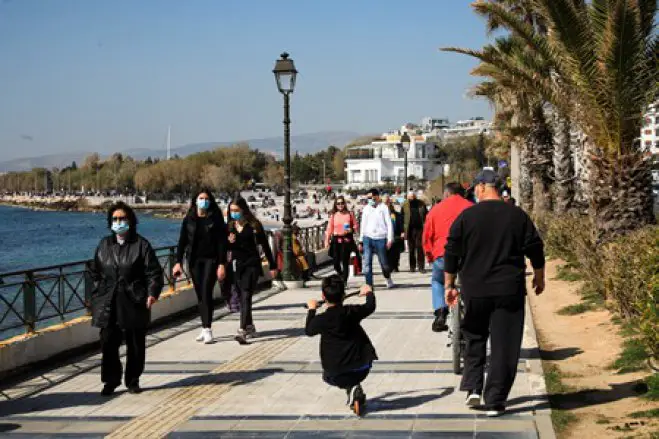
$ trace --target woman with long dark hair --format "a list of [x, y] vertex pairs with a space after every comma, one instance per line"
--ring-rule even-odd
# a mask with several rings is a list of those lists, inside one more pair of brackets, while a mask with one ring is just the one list
[[227, 230], [223, 215], [211, 191], [207, 189], [202, 189], [193, 196], [187, 213], [183, 221], [177, 248], [176, 263], [172, 270], [173, 276], [178, 277], [182, 275], [182, 263], [185, 256], [188, 261], [188, 265], [197, 297], [202, 326], [200, 334], [196, 337], [196, 341], [208, 344], [213, 342], [212, 328], [213, 312], [213, 291], [217, 280], [224, 280], [226, 273]]
[[348, 210], [347, 202], [343, 196], [339, 196], [335, 198], [333, 207], [330, 213], [328, 225], [326, 232], [325, 242], [325, 246], [329, 248], [330, 255], [333, 258], [334, 268], [337, 274], [341, 275], [344, 281], [344, 285], [347, 285], [349, 275], [350, 257], [352, 252], [358, 253], [357, 246], [354, 239], [354, 233], [358, 232], [358, 227], [353, 213]]
[[110, 207], [107, 214], [107, 224], [112, 233], [100, 241], [91, 264], [88, 269], [94, 283], [91, 299], [92, 325], [99, 328], [102, 352], [101, 379], [104, 385], [101, 395], [110, 396], [121, 383], [122, 367], [119, 354], [120, 343], [125, 339], [127, 356], [124, 381], [129, 393], [140, 393], [139, 379], [144, 370], [147, 328], [150, 321], [150, 308], [158, 299], [164, 284], [162, 268], [150, 243], [137, 233], [137, 219], [133, 210], [126, 203], [118, 202]]
[[263, 274], [260, 251], [260, 246], [268, 261], [270, 273], [273, 279], [277, 276], [276, 266], [268, 240], [261, 222], [253, 215], [245, 199], [237, 195], [229, 204], [228, 241], [228, 247], [231, 254], [232, 274], [232, 281], [240, 296], [240, 327], [234, 339], [241, 344], [247, 344], [247, 338], [254, 337], [256, 332], [252, 316], [252, 296], [256, 289], [259, 277]]

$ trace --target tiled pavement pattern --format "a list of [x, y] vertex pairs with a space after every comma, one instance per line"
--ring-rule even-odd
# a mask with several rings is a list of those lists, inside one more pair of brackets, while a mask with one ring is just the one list
[[368, 396], [367, 415], [359, 420], [345, 407], [345, 393], [322, 383], [318, 352], [318, 338], [305, 337], [302, 330], [306, 313], [303, 305], [308, 298], [320, 296], [317, 280], [309, 288], [264, 295], [264, 299], [255, 304], [255, 320], [259, 335], [249, 346], [239, 346], [232, 338], [237, 326], [237, 315], [230, 315], [217, 319], [213, 328], [217, 343], [205, 345], [194, 342], [198, 329], [197, 319], [154, 331], [150, 336], [152, 344], [147, 351], [147, 367], [140, 383], [145, 391], [139, 395], [128, 394], [122, 386], [112, 398], [100, 397], [100, 371], [96, 356], [76, 360], [75, 365], [64, 367], [4, 391], [4, 400], [0, 402], [0, 437], [69, 438], [94, 437], [141, 438], [159, 437], [182, 438], [336, 438], [340, 437], [405, 438], [553, 438], [541, 377], [537, 372], [535, 344], [532, 327], [527, 325], [524, 354], [510, 399], [509, 414], [497, 419], [485, 418], [484, 413], [464, 407], [464, 394], [458, 391], [459, 377], [452, 373], [446, 335], [431, 332], [429, 274], [395, 273], [396, 289], [385, 290], [382, 277], [376, 277], [377, 312], [363, 322], [381, 358], [363, 385]]

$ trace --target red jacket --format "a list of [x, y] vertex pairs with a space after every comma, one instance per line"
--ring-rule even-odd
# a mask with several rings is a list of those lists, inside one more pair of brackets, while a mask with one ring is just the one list
[[450, 228], [455, 219], [466, 209], [474, 205], [459, 195], [452, 195], [433, 207], [427, 216], [423, 232], [423, 248], [426, 255], [430, 255], [433, 262], [436, 258], [444, 256], [444, 250]]

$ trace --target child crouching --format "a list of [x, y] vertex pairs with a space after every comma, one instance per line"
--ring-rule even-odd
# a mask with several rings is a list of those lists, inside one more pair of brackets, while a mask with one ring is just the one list
[[319, 303], [313, 299], [308, 301], [308, 312], [305, 331], [306, 335], [311, 336], [321, 334], [320, 347], [320, 354], [323, 371], [323, 379], [327, 384], [346, 390], [348, 397], [348, 404], [357, 415], [361, 415], [366, 397], [360, 384], [369, 374], [373, 361], [377, 359], [377, 354], [369, 338], [359, 322], [374, 312], [376, 307], [375, 297], [370, 286], [364, 285], [360, 292], [359, 296], [366, 296], [366, 303], [362, 305], [344, 305], [345, 289], [342, 277], [338, 275], [331, 275], [323, 280], [322, 285], [323, 299], [326, 303], [327, 309], [323, 314], [315, 315]]

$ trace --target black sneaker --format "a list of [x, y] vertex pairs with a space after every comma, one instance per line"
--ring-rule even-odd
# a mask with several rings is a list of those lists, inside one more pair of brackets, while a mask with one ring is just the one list
[[350, 389], [349, 398], [349, 405], [354, 413], [358, 416], [361, 416], [363, 413], [366, 400], [366, 396], [360, 384]]
[[448, 330], [447, 322], [448, 311], [447, 307], [435, 310], [435, 319], [432, 325], [432, 331], [436, 332], [440, 332]]
[[234, 340], [238, 342], [241, 345], [245, 345], [249, 344], [247, 340], [247, 336], [246, 331], [242, 330], [239, 330], [237, 334], [234, 338]]
[[101, 395], [104, 396], [111, 396], [114, 392], [118, 385], [110, 384], [105, 384], [101, 392]]
[[140, 394], [142, 391], [141, 386], [140, 388], [139, 384], [134, 384], [129, 386], [128, 387], [128, 393], [133, 394]]
[[425, 268], [421, 268], [420, 270], [419, 268], [419, 273], [423, 274], [427, 273], [426, 272]]

